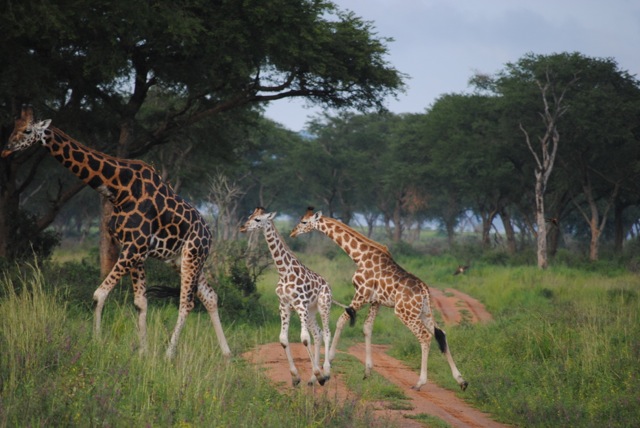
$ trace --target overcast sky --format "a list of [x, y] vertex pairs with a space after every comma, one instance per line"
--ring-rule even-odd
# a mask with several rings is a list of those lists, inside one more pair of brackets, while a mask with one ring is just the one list
[[[503, 69], [506, 62], [515, 62], [527, 53], [548, 54], [563, 52], [579, 52], [589, 57], [600, 58], [613, 58], [621, 69], [640, 78], [640, 0], [339, 0], [333, 0], [343, 10], [350, 10], [363, 19], [372, 22], [379, 37], [390, 37], [388, 62], [399, 71], [409, 76], [406, 92], [395, 99], [386, 100], [387, 109], [395, 113], [423, 113], [441, 94], [469, 92], [468, 80], [476, 72], [493, 74]], [[308, 109], [303, 101], [290, 101], [286, 99], [271, 103], [266, 112], [266, 116], [294, 131], [303, 130], [309, 118], [321, 112], [320, 108]]]

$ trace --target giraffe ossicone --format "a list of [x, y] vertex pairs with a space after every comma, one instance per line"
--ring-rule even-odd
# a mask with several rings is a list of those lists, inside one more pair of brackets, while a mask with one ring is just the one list
[[436, 324], [433, 314], [428, 286], [417, 277], [406, 271], [395, 262], [386, 246], [370, 239], [336, 219], [322, 216], [321, 212], [314, 212], [313, 206], [309, 208], [291, 232], [291, 237], [317, 230], [328, 236], [348, 254], [357, 265], [357, 269], [353, 276], [352, 281], [355, 288], [355, 293], [348, 310], [339, 317], [329, 353], [331, 361], [335, 356], [338, 342], [343, 328], [350, 317], [349, 311], [355, 312], [368, 303], [370, 307], [363, 329], [365, 340], [365, 377], [369, 376], [373, 367], [371, 341], [374, 320], [381, 305], [394, 308], [395, 314], [417, 338], [421, 346], [421, 369], [419, 378], [413, 389], [419, 390], [427, 381], [427, 363], [431, 340], [435, 336], [441, 351], [445, 354], [453, 376], [463, 391], [468, 385], [455, 365], [446, 340], [446, 335]]
[[[325, 279], [303, 265], [289, 248], [277, 230], [273, 222], [276, 213], [268, 213], [261, 207], [257, 207], [246, 222], [240, 229], [241, 233], [256, 230], [262, 230], [279, 276], [278, 282], [275, 290], [279, 300], [279, 309], [281, 321], [280, 342], [286, 354], [294, 387], [301, 381], [291, 353], [288, 337], [290, 318], [292, 309], [298, 313], [301, 323], [301, 340], [309, 355], [312, 368], [312, 375], [307, 384], [312, 385], [317, 381], [322, 386], [330, 377], [329, 347], [331, 339], [329, 319], [332, 297], [331, 289]], [[322, 372], [320, 368], [320, 359], [321, 341], [325, 346], [325, 357]], [[322, 325], [322, 336], [316, 318], [316, 313], [320, 314]], [[313, 337], [314, 351], [311, 347], [309, 331]]]
[[146, 323], [147, 305], [144, 263], [149, 256], [172, 263], [180, 273], [181, 279], [179, 313], [166, 353], [168, 359], [174, 356], [179, 337], [187, 316], [194, 306], [194, 296], [198, 297], [203, 303], [211, 318], [223, 355], [231, 355], [219, 318], [216, 292], [207, 283], [204, 270], [212, 242], [212, 236], [206, 223], [198, 211], [173, 191], [150, 166], [141, 161], [116, 158], [85, 146], [50, 125], [50, 120], [34, 122], [32, 109], [23, 109], [20, 118], [16, 119], [14, 129], [1, 156], [5, 157], [38, 144], [44, 146], [57, 161], [88, 185], [109, 199], [114, 208], [109, 224], [109, 233], [122, 246], [116, 264], [94, 293], [95, 302], [94, 329], [96, 337], [100, 335], [102, 310], [107, 296], [123, 275], [130, 274], [133, 283], [134, 303], [138, 312], [138, 331], [141, 353], [146, 349]]

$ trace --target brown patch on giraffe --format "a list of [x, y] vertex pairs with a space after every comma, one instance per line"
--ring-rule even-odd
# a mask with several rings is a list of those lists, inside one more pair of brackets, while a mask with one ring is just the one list
[[[476, 427], [501, 428], [509, 426], [493, 421], [490, 416], [472, 407], [456, 396], [454, 392], [440, 387], [429, 381], [418, 392], [410, 388], [415, 379], [415, 371], [403, 363], [386, 354], [388, 346], [373, 345], [376, 360], [374, 371], [389, 381], [400, 387], [410, 401], [410, 409], [389, 408], [389, 403], [381, 402], [364, 402], [352, 391], [346, 385], [342, 374], [334, 369], [331, 379], [323, 386], [298, 386], [318, 398], [325, 398], [341, 404], [350, 401], [356, 406], [368, 406], [377, 417], [378, 426], [385, 426], [391, 422], [403, 427], [414, 428], [425, 427], [421, 422], [408, 418], [413, 415], [428, 414], [440, 418], [452, 427]], [[465, 311], [476, 315], [469, 320], [472, 322], [486, 322], [492, 319], [482, 304], [472, 297], [453, 289], [447, 289], [445, 293], [437, 289], [431, 288], [431, 296], [434, 302], [434, 306], [440, 310], [445, 324], [455, 324], [461, 320]], [[248, 361], [266, 374], [282, 393], [290, 393], [292, 390], [286, 357], [279, 343], [267, 343], [241, 355]], [[308, 359], [305, 348], [299, 343], [290, 344], [294, 360], [302, 362]], [[365, 348], [363, 342], [349, 348], [347, 352], [364, 362], [365, 358]], [[307, 376], [309, 367], [300, 363], [302, 377]]]

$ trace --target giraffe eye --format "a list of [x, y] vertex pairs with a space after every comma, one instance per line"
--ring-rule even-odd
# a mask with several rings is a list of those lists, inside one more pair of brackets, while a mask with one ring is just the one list
[[32, 133], [32, 130], [30, 129], [28, 129], [24, 131], [24, 134], [28, 134], [27, 135]]
[[255, 219], [256, 222], [260, 222], [262, 220], [258, 218]]

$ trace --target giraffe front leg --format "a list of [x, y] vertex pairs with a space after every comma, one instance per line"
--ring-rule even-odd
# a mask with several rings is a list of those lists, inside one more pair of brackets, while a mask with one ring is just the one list
[[183, 257], [181, 272], [181, 283], [179, 309], [178, 314], [178, 318], [171, 337], [169, 343], [166, 353], [166, 358], [171, 360], [174, 356], [181, 331], [186, 321], [188, 315], [195, 305], [194, 299], [198, 285], [196, 281], [201, 272], [194, 269], [194, 261]]
[[363, 327], [363, 331], [365, 338], [365, 371], [364, 378], [370, 377], [373, 366], [372, 355], [372, 332], [374, 323], [379, 307], [379, 303], [372, 303], [368, 314]]
[[411, 388], [415, 390], [420, 390], [421, 387], [427, 383], [427, 369], [428, 359], [430, 348], [430, 338], [426, 338], [422, 337], [420, 341], [421, 349], [421, 369], [419, 378], [416, 384]]
[[147, 299], [145, 294], [146, 290], [146, 280], [144, 268], [142, 263], [133, 268], [130, 273], [132, 280], [134, 292], [134, 304], [138, 312], [138, 325], [139, 347], [139, 353], [144, 354], [147, 349], [147, 331], [146, 326], [147, 304]]
[[281, 328], [279, 339], [282, 346], [285, 352], [289, 365], [290, 371], [292, 378], [292, 384], [295, 388], [300, 382], [300, 377], [298, 373], [297, 369], [294, 363], [293, 359], [289, 345], [288, 337], [288, 333], [290, 318], [290, 309], [288, 305], [281, 303], [280, 306]]
[[94, 335], [96, 339], [99, 339], [101, 334], [101, 316], [105, 301], [109, 294], [124, 274], [128, 272], [132, 263], [126, 255], [128, 252], [123, 249], [116, 263], [110, 272], [93, 294], [93, 300], [95, 301], [94, 322]]

